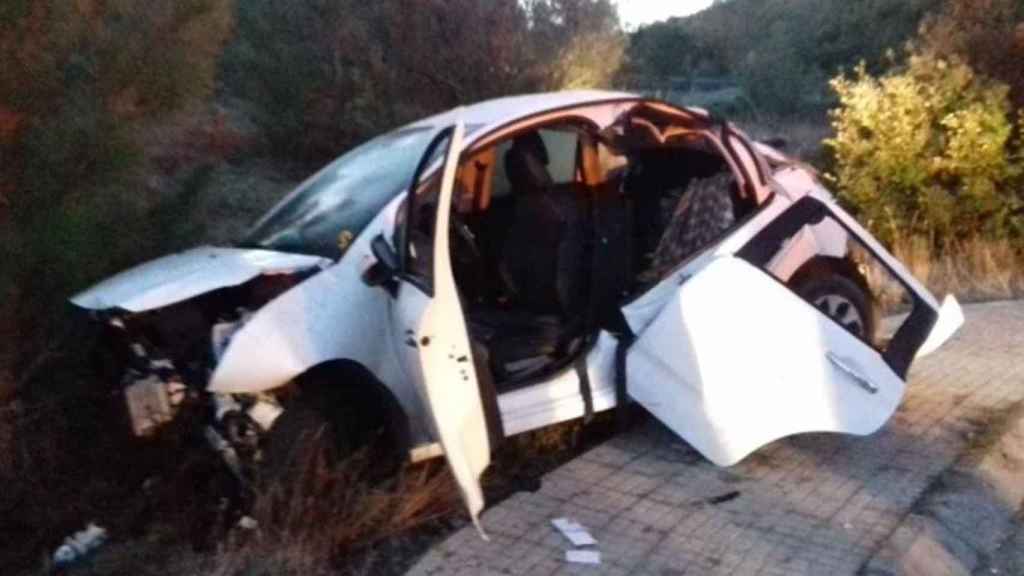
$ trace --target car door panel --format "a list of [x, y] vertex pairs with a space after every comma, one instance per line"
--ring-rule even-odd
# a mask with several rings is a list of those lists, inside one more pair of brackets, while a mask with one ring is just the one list
[[[429, 414], [432, 425], [472, 519], [479, 529], [478, 517], [484, 506], [484, 498], [478, 479], [490, 462], [490, 448], [487, 425], [464, 318], [451, 269], [448, 232], [450, 208], [464, 131], [461, 120], [451, 129], [434, 210], [423, 215], [435, 219], [430, 258], [419, 257], [419, 266], [429, 265], [432, 278], [416, 277], [408, 265], [399, 278], [396, 297], [391, 309], [392, 334], [396, 351], [406, 369], [407, 376], [413, 381]], [[409, 211], [418, 210], [415, 195], [422, 187], [415, 181], [409, 191]], [[419, 171], [429, 164], [434, 150], [428, 149]], [[407, 260], [416, 255], [401, 250]], [[412, 235], [403, 233], [398, 236], [405, 239]]]
[[904, 392], [904, 382], [889, 368], [878, 353], [791, 292], [787, 287], [747, 262], [728, 256], [717, 258], [681, 285], [672, 299], [631, 347], [627, 362], [627, 393], [715, 464], [732, 466], [758, 447], [782, 437], [802, 432], [823, 431], [866, 435], [876, 430], [893, 414]]
[[[869, 434], [885, 424], [902, 399], [907, 371], [914, 357], [930, 352], [947, 340], [964, 321], [957, 301], [949, 296], [943, 306], [893, 257], [852, 218], [828, 198], [811, 194], [792, 204], [768, 205], [764, 212], [721, 243], [714, 251], [694, 261], [682, 276], [655, 288], [659, 298], [642, 298], [623, 310], [637, 335], [627, 357], [627, 393], [716, 464], [732, 465], [760, 446], [792, 434], [815, 431]], [[828, 227], [834, 246], [825, 256], [835, 257], [838, 249], [860, 272], [871, 299], [884, 298], [904, 312], [893, 334], [880, 339], [856, 335], [801, 298], [785, 283], [787, 274], [780, 274], [778, 261], [808, 227]], [[644, 323], [635, 322], [638, 312], [650, 318]], [[805, 254], [795, 266], [816, 254]], [[636, 308], [643, 300], [650, 300], [647, 306]]]

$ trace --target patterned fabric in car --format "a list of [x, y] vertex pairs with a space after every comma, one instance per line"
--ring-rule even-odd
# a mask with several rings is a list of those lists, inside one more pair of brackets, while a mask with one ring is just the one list
[[650, 267], [642, 275], [642, 280], [648, 282], [657, 281], [687, 259], [719, 238], [734, 225], [735, 219], [732, 192], [735, 180], [730, 172], [722, 172], [713, 176], [691, 181], [684, 193], [667, 194], [663, 201], [663, 208], [667, 211], [672, 210], [671, 218], [652, 257]]

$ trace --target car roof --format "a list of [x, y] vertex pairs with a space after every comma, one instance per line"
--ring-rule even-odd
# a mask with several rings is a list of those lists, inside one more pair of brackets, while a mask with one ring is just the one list
[[[641, 100], [641, 96], [632, 93], [600, 90], [574, 90], [568, 91], [528, 94], [504, 97], [485, 101], [465, 106], [461, 109], [464, 122], [468, 125], [492, 126], [511, 122], [538, 114], [563, 108], [620, 100]], [[410, 127], [443, 127], [455, 122], [458, 109], [455, 109], [414, 122]]]

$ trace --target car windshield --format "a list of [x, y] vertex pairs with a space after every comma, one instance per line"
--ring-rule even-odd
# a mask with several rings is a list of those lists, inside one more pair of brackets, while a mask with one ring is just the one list
[[435, 127], [407, 127], [385, 134], [349, 151], [308, 180], [271, 210], [242, 241], [241, 245], [339, 258], [347, 244], [358, 235], [389, 201], [408, 186], [422, 154], [436, 131]]

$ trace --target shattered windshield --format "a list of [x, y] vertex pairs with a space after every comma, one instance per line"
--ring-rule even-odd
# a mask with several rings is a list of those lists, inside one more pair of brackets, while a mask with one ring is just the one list
[[411, 127], [397, 130], [378, 137], [346, 153], [308, 180], [271, 210], [243, 240], [241, 245], [339, 258], [347, 246], [388, 202], [408, 186], [418, 162], [436, 131], [435, 127]]

